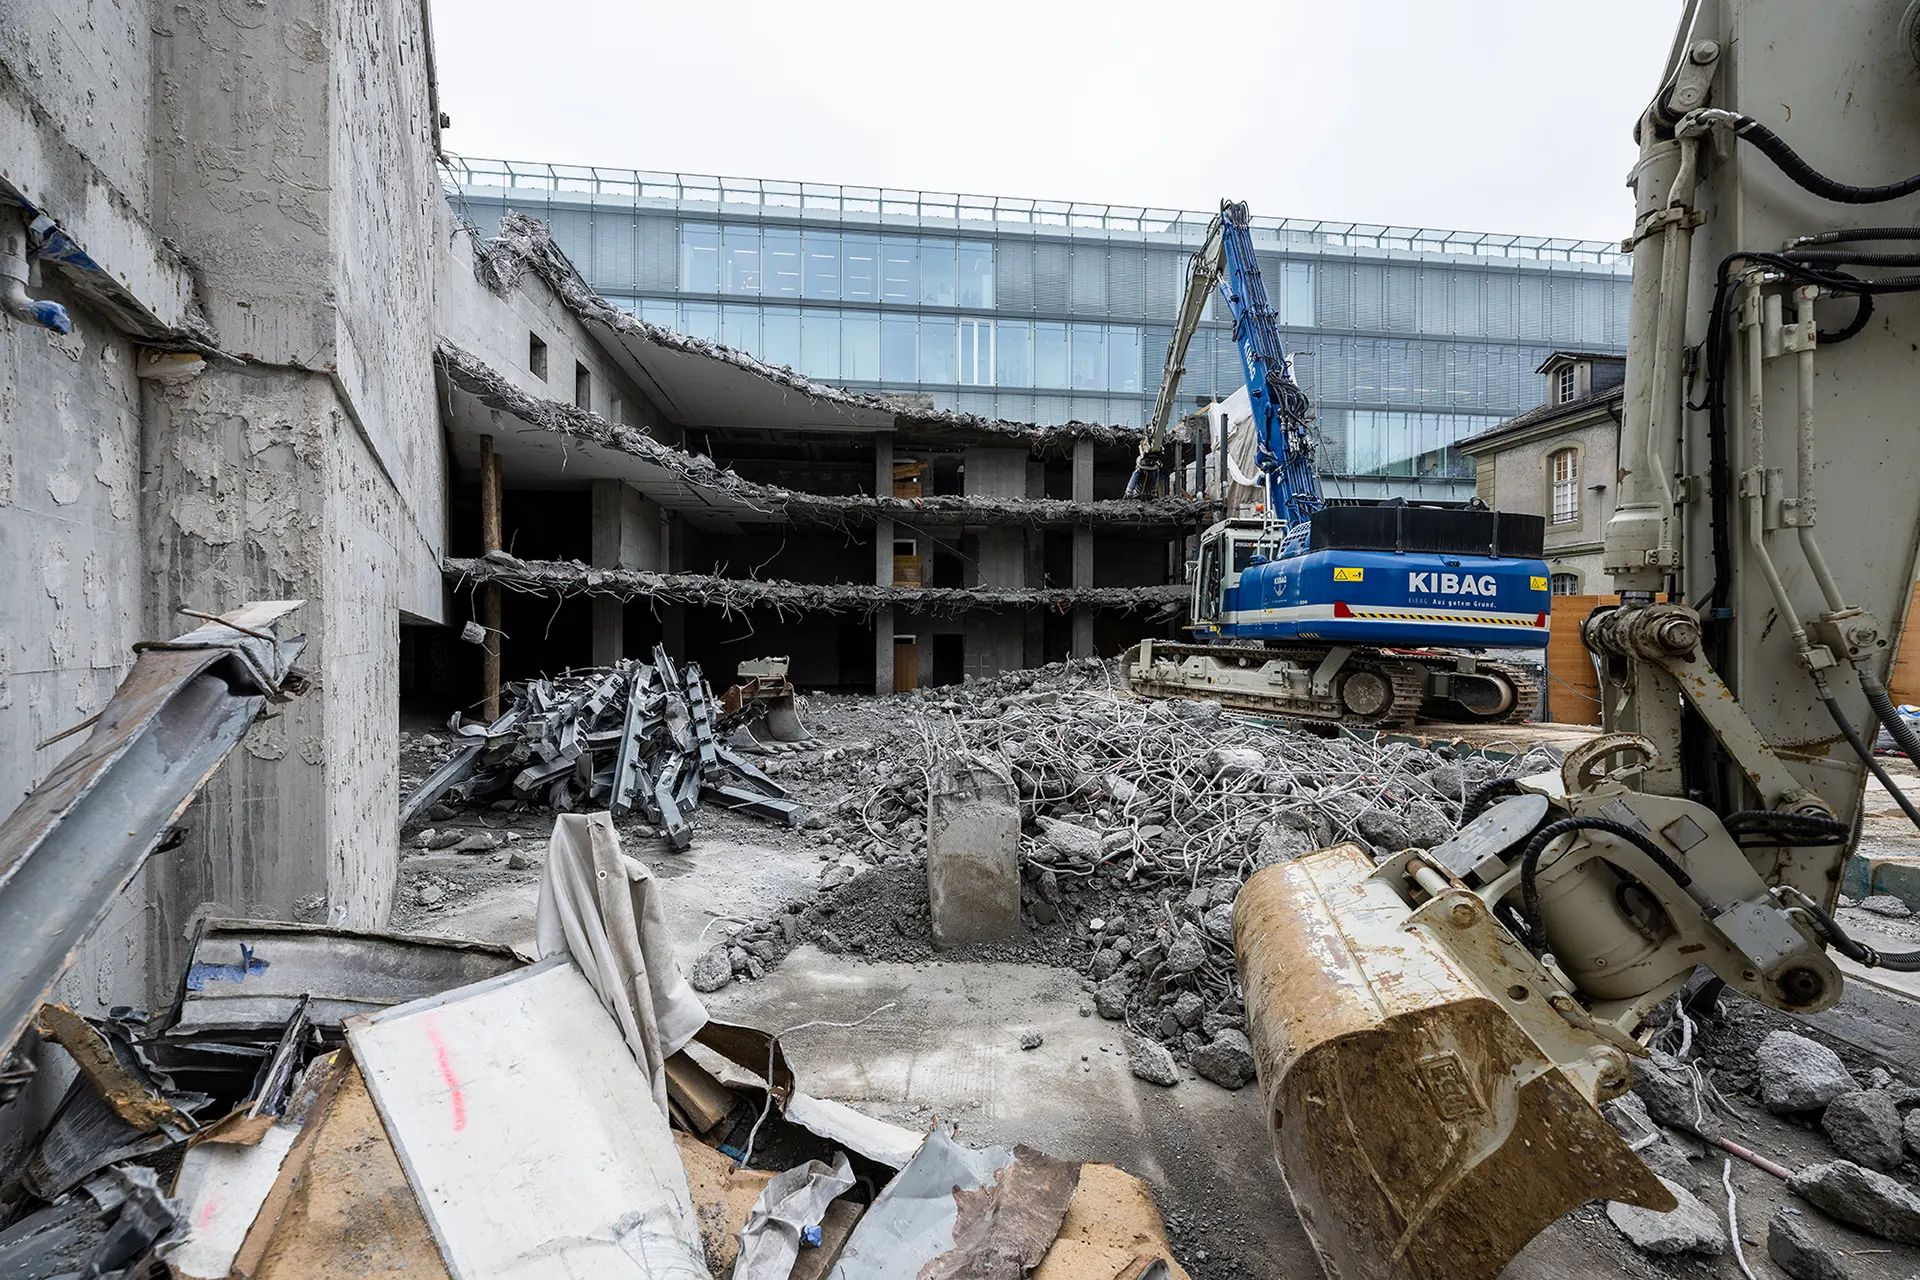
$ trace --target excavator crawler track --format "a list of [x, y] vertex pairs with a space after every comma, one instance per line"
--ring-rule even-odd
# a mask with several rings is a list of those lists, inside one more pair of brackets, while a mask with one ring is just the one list
[[[1458, 659], [1450, 655], [1356, 648], [1340, 670], [1332, 688], [1321, 694], [1286, 670], [1312, 672], [1329, 653], [1323, 646], [1198, 645], [1152, 642], [1153, 669], [1139, 668], [1140, 645], [1121, 658], [1122, 681], [1132, 693], [1153, 698], [1207, 698], [1232, 708], [1269, 714], [1305, 723], [1372, 729], [1405, 727], [1420, 718], [1478, 723], [1503, 723], [1527, 720], [1538, 707], [1538, 690], [1529, 673], [1514, 664], [1477, 662], [1475, 674], [1505, 680], [1512, 690], [1512, 702], [1501, 710], [1483, 714], [1460, 702], [1426, 695], [1431, 673], [1454, 673]], [[1369, 675], [1379, 683], [1351, 685], [1347, 682]]]

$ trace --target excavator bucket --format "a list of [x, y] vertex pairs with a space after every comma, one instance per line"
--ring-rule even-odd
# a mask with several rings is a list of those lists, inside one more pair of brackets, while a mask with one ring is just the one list
[[811, 736], [805, 728], [796, 710], [791, 692], [782, 697], [770, 701], [763, 724], [768, 737], [780, 742], [802, 742], [810, 740]]
[[1410, 920], [1410, 910], [1388, 886], [1367, 880], [1376, 868], [1366, 851], [1343, 844], [1256, 873], [1240, 891], [1234, 914], [1236, 956], [1273, 1149], [1292, 1199], [1329, 1275], [1344, 1280], [1461, 1280], [1495, 1276], [1532, 1237], [1565, 1212], [1598, 1197], [1670, 1211], [1674, 1200], [1566, 1074], [1491, 994]]

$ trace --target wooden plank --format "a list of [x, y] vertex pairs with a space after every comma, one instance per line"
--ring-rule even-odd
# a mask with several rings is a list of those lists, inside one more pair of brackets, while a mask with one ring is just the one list
[[670, 1102], [683, 1112], [696, 1133], [706, 1134], [725, 1121], [732, 1112], [736, 1101], [734, 1094], [684, 1052], [680, 1051], [667, 1058], [664, 1065]]
[[235, 1273], [263, 1280], [366, 1280], [403, 1273], [413, 1280], [448, 1280], [448, 1273], [357, 1066], [348, 1064], [334, 1093], [287, 1162], [235, 1263]]
[[893, 650], [893, 692], [897, 693], [913, 691], [919, 687], [919, 662], [917, 642], [903, 642], [896, 639]]
[[821, 1244], [817, 1247], [802, 1246], [787, 1280], [822, 1280], [837, 1260], [851, 1234], [865, 1212], [865, 1206], [842, 1197], [828, 1206], [821, 1224]]
[[897, 587], [907, 587], [918, 588], [922, 586], [922, 559], [916, 555], [911, 556], [895, 555], [893, 559], [893, 585]]
[[1553, 722], [1565, 724], [1599, 724], [1601, 719], [1599, 685], [1591, 655], [1580, 637], [1580, 624], [1598, 604], [1617, 602], [1618, 596], [1576, 595], [1554, 595], [1552, 599], [1552, 628], [1547, 654], [1548, 700]]

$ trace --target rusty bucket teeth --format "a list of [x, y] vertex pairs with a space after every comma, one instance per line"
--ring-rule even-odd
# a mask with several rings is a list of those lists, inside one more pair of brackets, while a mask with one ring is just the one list
[[1599, 1197], [1670, 1210], [1672, 1197], [1563, 1071], [1496, 1000], [1420, 930], [1405, 927], [1411, 912], [1388, 885], [1368, 879], [1375, 867], [1364, 850], [1345, 844], [1262, 870], [1240, 891], [1235, 910], [1236, 955], [1274, 1151], [1296, 1207], [1329, 1275], [1348, 1280], [1493, 1278], [1534, 1235], [1570, 1209]]

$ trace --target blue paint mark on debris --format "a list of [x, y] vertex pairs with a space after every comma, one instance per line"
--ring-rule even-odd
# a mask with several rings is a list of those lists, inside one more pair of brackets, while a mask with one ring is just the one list
[[268, 962], [255, 956], [253, 949], [245, 944], [241, 944], [241, 962], [237, 964], [196, 963], [191, 966], [187, 978], [188, 990], [201, 991], [210, 982], [243, 982], [249, 977], [257, 976], [265, 972], [269, 966]]

